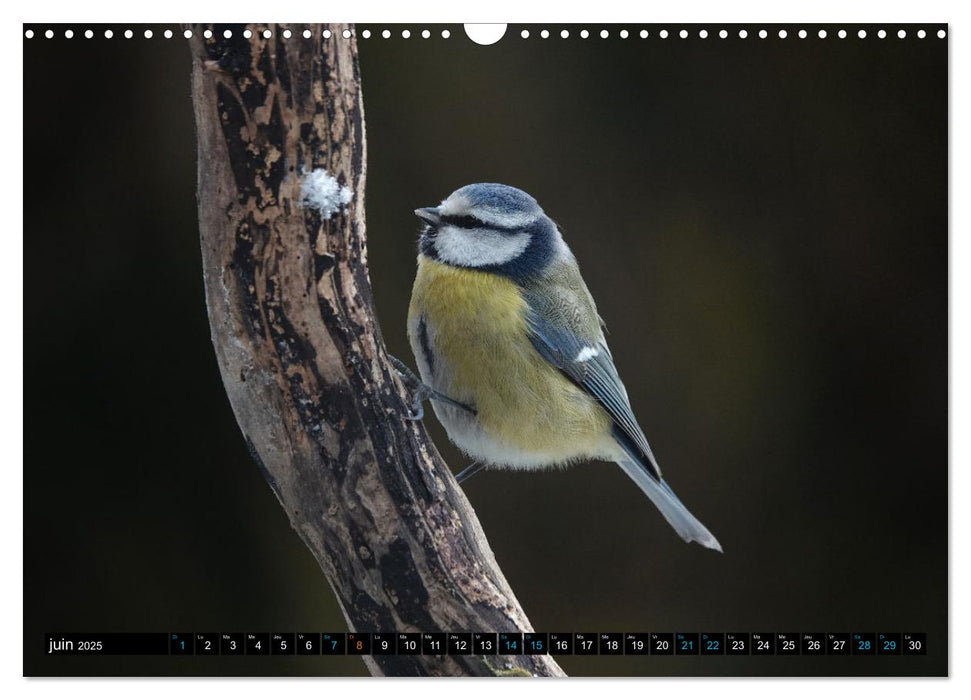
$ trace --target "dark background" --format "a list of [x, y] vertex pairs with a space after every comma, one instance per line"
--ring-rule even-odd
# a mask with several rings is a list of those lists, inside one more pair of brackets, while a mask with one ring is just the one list
[[[806, 38], [756, 38], [718, 37], [710, 24], [710, 38], [651, 38], [603, 39], [559, 36], [523, 39], [514, 25], [495, 47], [475, 46], [453, 25], [450, 38], [411, 37], [359, 39], [368, 143], [367, 215], [371, 275], [382, 328], [391, 353], [410, 360], [404, 322], [414, 267], [418, 206], [434, 205], [459, 186], [476, 181], [504, 182], [528, 190], [563, 227], [610, 330], [611, 347], [635, 409], [671, 484], [726, 548], [724, 556], [682, 542], [617, 467], [592, 462], [552, 473], [484, 473], [465, 485], [497, 558], [536, 629], [559, 631], [927, 631], [929, 654], [921, 658], [754, 658], [560, 657], [563, 668], [574, 675], [709, 674], [944, 674], [947, 670], [947, 40], [909, 37], [850, 38]], [[25, 40], [25, 496], [25, 674], [364, 674], [359, 658], [47, 658], [42, 634], [57, 631], [340, 631], [346, 627], [333, 595], [247, 453], [221, 384], [209, 338], [198, 247], [189, 55], [183, 40], [121, 36], [46, 40]], [[435, 440], [455, 470], [467, 465], [430, 417]]]

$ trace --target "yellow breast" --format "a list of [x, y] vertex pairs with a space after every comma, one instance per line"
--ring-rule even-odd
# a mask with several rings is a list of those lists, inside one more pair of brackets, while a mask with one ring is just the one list
[[[421, 257], [409, 312], [409, 335], [416, 357], [422, 350], [422, 342], [427, 342], [434, 355], [435, 372], [422, 368], [423, 380], [454, 399], [475, 406], [480, 428], [503, 447], [536, 455], [539, 461], [557, 462], [596, 454], [610, 433], [610, 419], [597, 403], [542, 358], [532, 345], [527, 332], [526, 304], [515, 284], [506, 278], [489, 273], [453, 267]], [[452, 440], [468, 451], [475, 452], [443, 420]], [[419, 337], [419, 319], [424, 319], [425, 340]]]

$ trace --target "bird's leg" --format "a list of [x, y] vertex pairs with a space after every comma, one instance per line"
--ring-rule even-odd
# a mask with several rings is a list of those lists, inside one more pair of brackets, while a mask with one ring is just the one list
[[423, 402], [427, 399], [438, 400], [470, 413], [476, 415], [475, 409], [463, 403], [457, 401], [437, 391], [423, 382], [408, 366], [396, 357], [389, 355], [388, 356], [398, 375], [402, 380], [412, 391], [412, 405], [407, 418], [413, 421], [421, 420], [424, 416]]
[[455, 476], [457, 483], [461, 483], [482, 470], [483, 470], [485, 465], [479, 462], [474, 462]]

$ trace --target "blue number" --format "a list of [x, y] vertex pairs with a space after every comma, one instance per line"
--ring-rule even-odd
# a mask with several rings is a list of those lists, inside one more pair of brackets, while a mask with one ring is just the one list
[[885, 640], [884, 643], [884, 647], [882, 647], [886, 650], [894, 650], [896, 649], [896, 645], [895, 641], [889, 640]]
[[709, 640], [707, 643], [707, 649], [710, 650], [718, 650], [719, 648], [719, 644], [718, 640]]
[[681, 648], [684, 650], [691, 649], [693, 648], [693, 641], [691, 640], [682, 640], [682, 644]]
[[861, 650], [869, 650], [870, 648], [870, 642], [867, 640], [859, 640], [858, 645], [858, 649]]

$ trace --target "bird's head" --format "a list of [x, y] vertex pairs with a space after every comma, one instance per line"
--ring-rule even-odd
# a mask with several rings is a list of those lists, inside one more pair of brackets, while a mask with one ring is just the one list
[[437, 207], [418, 208], [415, 213], [425, 223], [420, 240], [420, 250], [423, 255], [449, 265], [507, 274], [514, 277], [532, 274], [542, 269], [560, 253], [568, 252], [555, 224], [544, 212], [532, 196], [514, 187], [493, 183], [476, 183], [457, 189]]

